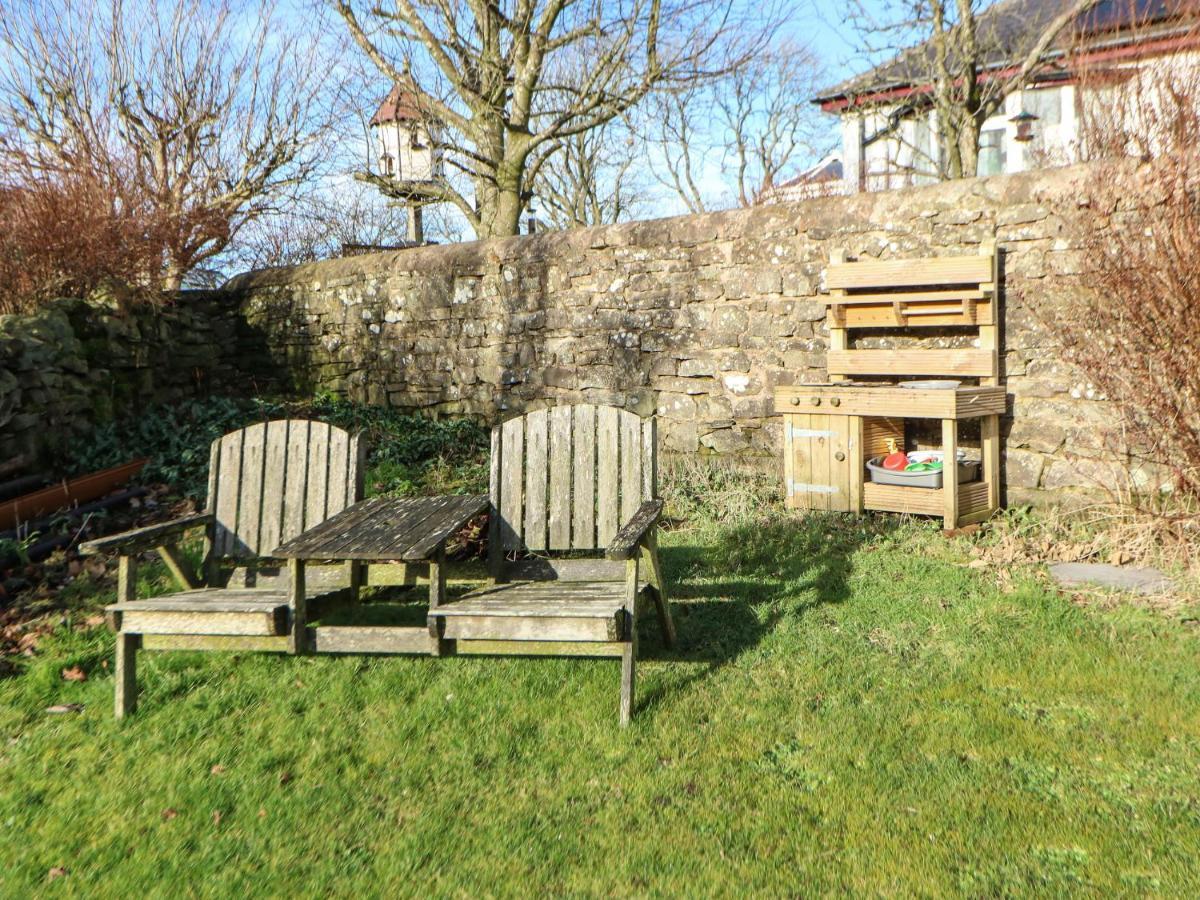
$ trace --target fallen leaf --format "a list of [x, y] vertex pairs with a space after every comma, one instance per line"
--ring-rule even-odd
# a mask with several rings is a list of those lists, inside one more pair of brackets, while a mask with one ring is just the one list
[[259, 808], [257, 816], [261, 819], [266, 818], [267, 814], [265, 808]]
[[46, 708], [45, 712], [51, 714], [63, 714], [67, 713], [80, 712], [84, 709], [84, 705], [79, 703], [69, 703], [56, 705]]
[[94, 628], [105, 624], [105, 617], [101, 615], [92, 615], [94, 616], [89, 616], [84, 619], [84, 625], [89, 628]]
[[178, 812], [173, 808], [167, 808], [162, 813], [162, 818], [164, 821], [168, 821], [172, 820], [178, 816]]
[[78, 665], [67, 668], [61, 669], [61, 676], [63, 680], [74, 682], [82, 682], [87, 680], [87, 675]]
[[988, 566], [988, 562], [983, 559], [974, 559], [967, 563], [967, 568], [976, 569], [986, 568]]
[[282, 771], [279, 776], [279, 783], [281, 786], [289, 783], [292, 781], [293, 777], [292, 773], [289, 771]]
[[53, 880], [61, 877], [65, 877], [68, 873], [68, 870], [62, 866], [53, 866], [48, 873], [48, 879]]
[[212, 814], [212, 821], [215, 826], [219, 826], [222, 820], [223, 816], [221, 810], [214, 810]]
[[210, 770], [210, 774], [219, 776], [226, 772], [226, 767], [221, 764], [214, 764]]

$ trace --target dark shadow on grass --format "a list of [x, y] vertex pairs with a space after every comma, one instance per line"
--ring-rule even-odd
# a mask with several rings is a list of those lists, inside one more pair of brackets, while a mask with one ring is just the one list
[[[850, 580], [857, 552], [899, 526], [900, 517], [810, 513], [704, 530], [702, 543], [680, 546], [659, 546], [678, 636], [677, 648], [665, 649], [655, 615], [649, 611], [639, 619], [639, 659], [704, 664], [700, 670], [666, 684], [649, 685], [638, 694], [638, 710], [648, 710], [711, 675], [761, 643], [784, 620], [801, 618], [818, 606], [847, 602], [851, 597]], [[340, 609], [320, 621], [326, 625], [371, 625], [424, 626], [427, 614], [427, 587], [373, 589], [360, 606]], [[452, 594], [468, 589], [456, 586]]]
[[646, 711], [696, 682], [710, 676], [756, 646], [786, 618], [800, 618], [818, 606], [847, 602], [851, 595], [849, 581], [857, 551], [898, 526], [898, 518], [812, 513], [762, 522], [734, 525], [707, 534], [712, 539], [703, 545], [664, 547], [660, 550], [678, 634], [678, 646], [673, 651], [664, 648], [653, 616], [645, 617], [639, 637], [641, 659], [702, 663], [707, 667], [678, 681], [650, 688], [639, 695], [639, 706]]

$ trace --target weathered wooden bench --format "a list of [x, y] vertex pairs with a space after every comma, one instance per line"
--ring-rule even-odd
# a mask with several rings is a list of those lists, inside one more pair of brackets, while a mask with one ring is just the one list
[[[675, 633], [657, 552], [657, 524], [664, 504], [657, 497], [656, 422], [616, 408], [583, 404], [532, 412], [505, 422], [492, 430], [490, 480], [491, 512], [488, 547], [490, 585], [429, 610], [430, 631], [438, 642], [452, 642], [457, 654], [537, 655], [615, 657], [622, 659], [620, 722], [625, 726], [633, 715], [639, 608], [653, 602], [666, 646], [673, 646]], [[509, 561], [524, 550], [536, 556]], [[561, 558], [568, 553], [585, 558]]]
[[[82, 553], [119, 553], [117, 602], [105, 608], [110, 626], [117, 631], [115, 715], [120, 719], [136, 710], [136, 654], [139, 649], [203, 649], [301, 651], [304, 623], [294, 615], [286, 570], [272, 565], [268, 555], [281, 543], [326, 520], [358, 500], [362, 493], [363, 446], [357, 437], [323, 423], [300, 420], [276, 420], [232, 432], [212, 443], [206, 512], [86, 542]], [[342, 599], [356, 600], [362, 573], [357, 562], [310, 579], [310, 606], [316, 610]], [[184, 592], [143, 600], [136, 597], [136, 554], [156, 549]], [[187, 531], [205, 529], [203, 576], [192, 571], [178, 549], [178, 541]]]

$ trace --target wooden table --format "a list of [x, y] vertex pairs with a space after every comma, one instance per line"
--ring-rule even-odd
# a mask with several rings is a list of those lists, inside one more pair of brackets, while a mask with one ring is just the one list
[[292, 619], [290, 652], [366, 652], [395, 653], [427, 652], [440, 656], [441, 642], [427, 629], [392, 626], [359, 627], [351, 626], [326, 626], [308, 630], [306, 620], [305, 563], [314, 560], [348, 561], [351, 565], [351, 593], [356, 597], [362, 581], [362, 564], [369, 562], [429, 563], [429, 608], [436, 608], [444, 602], [446, 581], [445, 544], [471, 519], [488, 509], [489, 499], [487, 495], [410, 498], [375, 497], [355, 504], [277, 548], [271, 556], [290, 560]]

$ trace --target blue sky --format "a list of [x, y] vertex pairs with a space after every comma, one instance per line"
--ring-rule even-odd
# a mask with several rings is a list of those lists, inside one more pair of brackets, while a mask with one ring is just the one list
[[[781, 36], [811, 47], [824, 68], [823, 86], [833, 84], [864, 68], [866, 64], [855, 51], [854, 33], [846, 19], [844, 2], [837, 0], [792, 0], [791, 20]], [[655, 184], [649, 184], [646, 191], [652, 198], [647, 214], [653, 217], [685, 212], [682, 202], [672, 194]], [[719, 162], [707, 163], [700, 179], [702, 186], [710, 186], [713, 197], [722, 192], [723, 183]], [[837, 119], [827, 115], [828, 131], [819, 144], [819, 150], [826, 151], [840, 146]], [[299, 13], [313, 0], [282, 0], [286, 8], [290, 6]], [[734, 0], [746, 10], [753, 10], [762, 0]], [[813, 159], [796, 159], [796, 169], [801, 170], [821, 156], [818, 152]], [[331, 29], [342, 25], [334, 15], [325, 19]], [[887, 0], [865, 0], [869, 4], [877, 2], [881, 9]], [[797, 100], [806, 103], [812, 98], [804, 97]], [[351, 152], [355, 155], [363, 151], [357, 149]], [[374, 110], [365, 110], [368, 116]]]

